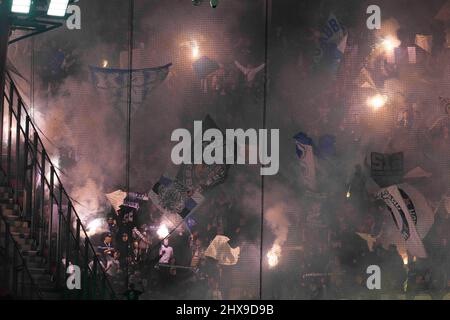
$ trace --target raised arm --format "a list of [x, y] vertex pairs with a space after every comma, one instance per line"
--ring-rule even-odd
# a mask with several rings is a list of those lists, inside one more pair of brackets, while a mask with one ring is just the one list
[[236, 66], [242, 73], [247, 74], [249, 70], [243, 66], [237, 61], [234, 61], [234, 62]]

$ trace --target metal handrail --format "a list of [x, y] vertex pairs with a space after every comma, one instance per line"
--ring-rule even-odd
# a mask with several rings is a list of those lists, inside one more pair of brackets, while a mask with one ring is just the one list
[[[22, 201], [33, 208], [31, 214], [33, 236], [37, 236], [33, 231], [38, 232], [38, 242], [42, 252], [48, 249], [49, 261], [48, 270], [52, 272], [50, 263], [55, 262], [57, 281], [61, 279], [61, 258], [65, 258], [65, 264], [67, 269], [71, 255], [70, 243], [74, 241], [77, 261], [81, 258], [85, 266], [85, 277], [97, 277], [88, 266], [89, 260], [94, 262], [95, 269], [100, 269], [101, 282], [110, 293], [110, 298], [115, 298], [115, 293], [104, 270], [95, 266], [101, 265], [84, 226], [73, 205], [72, 200], [63, 186], [60, 178], [46, 150], [35, 125], [31, 120], [24, 102], [10, 74], [6, 73], [9, 92], [5, 89], [4, 99], [6, 100], [3, 109], [8, 109], [9, 114], [8, 119], [7, 155], [6, 172], [9, 182], [14, 181], [12, 184], [18, 189], [28, 190], [28, 197], [35, 198]], [[58, 207], [58, 223], [57, 242], [52, 241], [53, 232], [53, 204]], [[12, 178], [12, 149], [13, 139], [12, 135], [14, 118], [16, 122], [15, 150], [16, 156], [15, 166], [16, 172]], [[1, 121], [0, 126], [0, 156], [3, 156], [4, 132], [3, 128], [5, 119], [4, 110], [0, 110]], [[46, 190], [48, 194], [47, 202], [50, 202], [50, 213], [48, 221], [46, 221], [44, 205]], [[56, 245], [56, 261], [51, 260], [52, 245]], [[66, 243], [65, 248], [61, 248], [62, 236], [65, 236]], [[50, 178], [45, 175], [47, 163], [50, 171]], [[67, 229], [67, 234], [61, 235], [62, 228]], [[20, 157], [23, 157], [24, 164], [20, 165]], [[14, 200], [18, 201], [18, 192], [16, 192]], [[76, 225], [76, 229], [72, 223], [72, 217]], [[14, 100], [18, 102], [15, 110]], [[66, 209], [66, 216], [64, 212], [64, 205]], [[27, 164], [31, 159], [31, 165]], [[84, 237], [84, 243], [80, 240]], [[45, 245], [47, 239], [49, 245]], [[23, 138], [23, 145], [20, 144]], [[91, 253], [92, 258], [88, 258]], [[65, 228], [60, 226], [64, 224]], [[29, 135], [33, 136], [32, 140]], [[46, 226], [48, 230], [44, 230]]]
[[[26, 260], [24, 259], [20, 249], [16, 241], [10, 232], [10, 227], [8, 222], [4, 216], [3, 214], [3, 210], [0, 206], [0, 217], [5, 225], [5, 237], [9, 237], [9, 240], [12, 240], [14, 251], [15, 249], [15, 254], [17, 254], [20, 259], [21, 262], [24, 269], [23, 269], [26, 273], [30, 282], [31, 287], [33, 291], [37, 295], [38, 299], [42, 300], [43, 298], [42, 293], [39, 288], [36, 284], [30, 272], [26, 263]], [[5, 248], [7, 252], [8, 250], [6, 243], [7, 243], [6, 239], [5, 238]], [[23, 286], [24, 282], [22, 282]]]

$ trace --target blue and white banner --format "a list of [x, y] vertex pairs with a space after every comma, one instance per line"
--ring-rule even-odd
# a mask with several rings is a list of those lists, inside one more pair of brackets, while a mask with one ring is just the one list
[[388, 210], [385, 219], [386, 223], [380, 236], [380, 240], [385, 248], [390, 244], [395, 244], [400, 251], [406, 250], [412, 256], [423, 258], [428, 257], [422, 241], [430, 229], [434, 221], [434, 213], [422, 194], [408, 184], [400, 184], [387, 187], [380, 190], [375, 196], [385, 202]]
[[348, 35], [343, 27], [333, 13], [331, 13], [324, 26], [320, 29], [321, 33], [319, 40], [319, 44], [316, 50], [313, 58], [316, 65], [319, 69], [325, 68], [325, 69], [334, 74], [336, 73], [343, 57], [347, 46], [347, 41]]
[[148, 195], [155, 206], [157, 206], [160, 211], [164, 213], [177, 214], [183, 219], [187, 217], [191, 213], [202, 203], [204, 199], [203, 195], [190, 189], [176, 180], [163, 175], [150, 191]]

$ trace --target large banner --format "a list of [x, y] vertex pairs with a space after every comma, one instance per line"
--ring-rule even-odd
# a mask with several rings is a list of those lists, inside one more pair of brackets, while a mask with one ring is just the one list
[[386, 248], [390, 244], [395, 244], [399, 250], [404, 249], [411, 255], [421, 258], [428, 257], [422, 241], [426, 235], [434, 222], [434, 213], [422, 194], [408, 184], [400, 184], [381, 189], [376, 196], [380, 199], [384, 201], [387, 207], [387, 214], [385, 218], [386, 224], [379, 239]]

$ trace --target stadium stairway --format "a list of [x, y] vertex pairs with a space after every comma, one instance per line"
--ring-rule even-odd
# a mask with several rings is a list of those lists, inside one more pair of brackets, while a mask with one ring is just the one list
[[[101, 266], [95, 249], [72, 202], [72, 198], [68, 195], [43, 143], [38, 130], [32, 121], [22, 97], [9, 73], [6, 73], [6, 87], [4, 91], [4, 103], [0, 115], [0, 226], [0, 270], [0, 291], [7, 289], [14, 298], [23, 299], [39, 296], [44, 299], [84, 299], [88, 300], [107, 299], [117, 299], [107, 275]], [[66, 284], [67, 270], [71, 270], [79, 280], [80, 286], [76, 288], [68, 288]], [[30, 291], [40, 293], [30, 295]], [[29, 282], [25, 285], [24, 278]]]
[[[6, 221], [9, 227], [9, 232], [19, 248], [20, 252], [26, 263], [26, 267], [34, 282], [39, 289], [43, 299], [48, 300], [57, 300], [62, 299], [62, 292], [56, 288], [51, 275], [45, 267], [45, 259], [42, 253], [37, 250], [36, 241], [31, 237], [30, 222], [22, 218], [20, 205], [14, 202], [14, 189], [8, 186], [3, 178], [3, 182], [0, 182], [0, 205], [2, 210], [2, 214]], [[0, 236], [4, 236], [6, 229], [3, 223], [0, 232]], [[19, 192], [19, 198], [22, 196], [22, 192]]]

